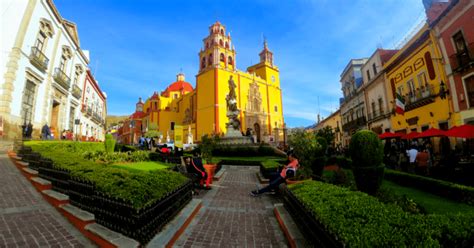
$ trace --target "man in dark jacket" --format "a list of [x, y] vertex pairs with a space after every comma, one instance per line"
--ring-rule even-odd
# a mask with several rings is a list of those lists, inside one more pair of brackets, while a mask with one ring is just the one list
[[208, 174], [203, 166], [202, 159], [200, 155], [200, 152], [197, 148], [193, 153], [193, 157], [191, 161], [191, 165], [192, 171], [191, 173], [194, 173], [200, 180], [200, 185], [202, 188], [205, 181], [206, 185], [205, 189], [210, 189], [210, 179], [208, 176]]

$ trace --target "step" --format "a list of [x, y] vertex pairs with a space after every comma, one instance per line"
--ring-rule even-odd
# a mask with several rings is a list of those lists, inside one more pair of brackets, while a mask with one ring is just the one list
[[14, 156], [10, 157], [15, 160], [22, 160], [22, 157], [16, 155]]
[[64, 204], [59, 207], [60, 212], [75, 226], [81, 231], [85, 231], [85, 226], [92, 223], [95, 223], [95, 217], [93, 213], [88, 212], [70, 204]]
[[85, 226], [84, 230], [85, 229], [88, 233], [86, 236], [95, 242], [101, 247], [122, 247], [126, 248], [139, 247], [140, 243], [133, 239], [127, 237], [121, 234], [111, 230], [101, 225], [96, 223], [92, 223]]
[[261, 172], [259, 171], [255, 173], [257, 174], [256, 175], [261, 185], [262, 184], [267, 184], [269, 183], [269, 179], [264, 178]]
[[29, 165], [29, 163], [28, 162], [20, 161], [16, 161], [16, 164], [22, 167], [28, 167]]
[[38, 175], [38, 171], [36, 170], [35, 170], [28, 168], [22, 168], [22, 171], [25, 176], [26, 176], [30, 181], [32, 177], [36, 177]]
[[174, 219], [167, 224], [147, 245], [147, 247], [172, 247], [174, 243], [178, 240], [182, 233], [184, 232], [195, 216], [198, 213], [202, 206], [202, 199], [192, 199], [177, 215]]
[[52, 186], [51, 182], [42, 178], [38, 177], [32, 177], [31, 180], [31, 182], [36, 189], [40, 192], [45, 190], [49, 190], [53, 187]]
[[69, 203], [69, 196], [66, 195], [53, 190], [45, 190], [41, 191], [46, 200], [52, 204], [53, 206], [58, 207], [63, 204], [65, 204]]
[[220, 180], [225, 172], [225, 169], [223, 168], [221, 168], [218, 173], [217, 173], [213, 176], [213, 180], [218, 181]]
[[288, 241], [289, 247], [295, 248], [302, 247], [309, 247], [310, 244], [307, 243], [304, 237], [293, 220], [291, 216], [288, 212], [284, 207], [282, 203], [274, 204], [274, 213], [280, 226], [280, 227]]

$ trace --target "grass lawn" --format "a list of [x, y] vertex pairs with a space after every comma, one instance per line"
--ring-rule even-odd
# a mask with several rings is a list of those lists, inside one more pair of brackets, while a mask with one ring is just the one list
[[144, 162], [126, 163], [121, 163], [113, 164], [112, 166], [120, 168], [136, 170], [150, 171], [153, 170], [161, 170], [169, 168], [169, 165], [168, 165], [164, 163], [152, 161], [142, 161]]
[[396, 194], [405, 195], [413, 200], [425, 208], [428, 213], [436, 214], [440, 214], [462, 212], [474, 212], [474, 206], [472, 206], [454, 201], [419, 190], [412, 188], [401, 186], [397, 184], [390, 181], [384, 180], [382, 186], [393, 190]]

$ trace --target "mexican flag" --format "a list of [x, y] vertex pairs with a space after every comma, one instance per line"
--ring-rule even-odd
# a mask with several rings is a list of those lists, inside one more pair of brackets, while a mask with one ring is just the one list
[[397, 93], [396, 98], [396, 112], [399, 114], [404, 114], [405, 107], [405, 103], [403, 97]]

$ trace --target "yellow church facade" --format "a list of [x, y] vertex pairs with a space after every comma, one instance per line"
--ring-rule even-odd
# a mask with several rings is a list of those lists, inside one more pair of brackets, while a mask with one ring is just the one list
[[226, 34], [225, 26], [218, 22], [209, 27], [209, 35], [203, 39], [203, 46], [199, 54], [199, 70], [196, 76], [196, 85], [194, 89], [186, 80], [184, 74], [178, 74], [175, 82], [171, 84], [161, 93], [156, 92], [143, 103], [143, 109], [142, 128], [143, 132], [156, 128], [165, 138], [168, 134], [172, 136], [175, 125], [184, 126], [184, 137], [188, 137], [188, 130], [191, 130], [194, 141], [199, 140], [204, 134], [225, 134], [227, 130], [226, 124], [228, 123], [226, 98], [230, 91], [229, 84], [230, 80], [234, 81], [237, 104], [239, 111], [240, 128], [242, 133], [250, 132], [257, 137], [258, 141], [281, 141], [284, 122], [282, 100], [282, 91], [280, 85], [279, 68], [273, 64], [273, 54], [268, 48], [266, 41], [260, 54], [260, 62], [247, 68], [246, 72], [237, 69], [235, 48], [232, 42], [230, 34]]

